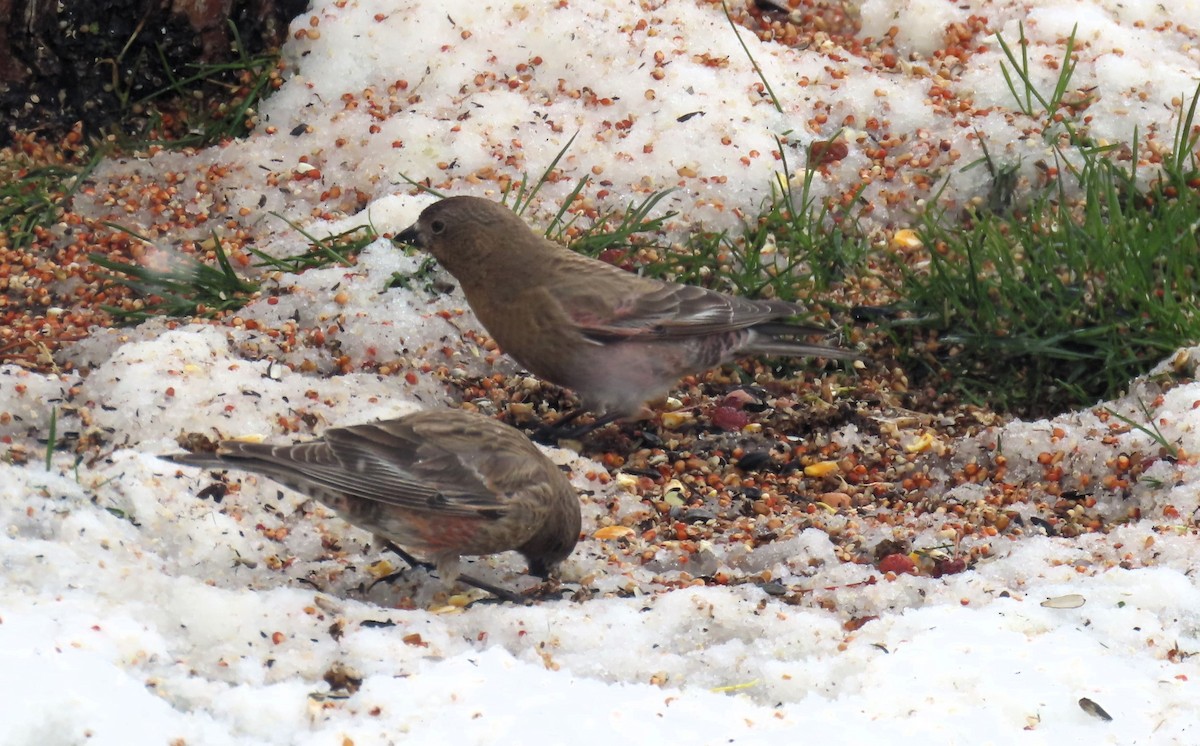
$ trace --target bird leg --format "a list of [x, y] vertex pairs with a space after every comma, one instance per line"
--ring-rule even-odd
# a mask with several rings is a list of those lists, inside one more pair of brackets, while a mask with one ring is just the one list
[[533, 434], [532, 439], [537, 442], [547, 445], [555, 445], [558, 441], [568, 439], [578, 439], [619, 419], [619, 414], [609, 413], [596, 418], [593, 422], [573, 427], [566, 427], [588, 410], [582, 408], [578, 408], [561, 417], [555, 422], [543, 425]]
[[[521, 604], [528, 603], [528, 599], [507, 589], [481, 581], [464, 574], [458, 574], [457, 581], [463, 584], [492, 594], [503, 601]], [[394, 543], [384, 540], [384, 546], [396, 554], [412, 568], [419, 568], [431, 573], [436, 572], [436, 567], [431, 563], [420, 561]], [[397, 572], [376, 580], [368, 589], [368, 591], [380, 582], [391, 581], [401, 574]]]

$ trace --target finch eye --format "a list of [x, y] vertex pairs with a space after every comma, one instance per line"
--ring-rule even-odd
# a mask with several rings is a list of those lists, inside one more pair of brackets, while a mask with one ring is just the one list
[[446, 226], [444, 222], [440, 220], [434, 220], [430, 225], [431, 230], [433, 234], [438, 235], [444, 232]]

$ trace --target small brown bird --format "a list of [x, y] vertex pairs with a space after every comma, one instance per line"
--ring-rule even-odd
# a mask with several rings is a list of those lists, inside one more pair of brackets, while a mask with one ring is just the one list
[[802, 312], [799, 306], [779, 300], [750, 300], [699, 287], [645, 278], [568, 250], [531, 231], [521, 218], [503, 205], [481, 198], [461, 196], [444, 199], [425, 208], [416, 223], [400, 233], [395, 239], [427, 250], [458, 280], [473, 312], [502, 349], [533, 374], [576, 392], [590, 410], [603, 414], [594, 427], [637, 413], [645, 402], [660, 397], [683, 375], [712, 368], [743, 355], [816, 356], [854, 360], [860, 356], [838, 348], [808, 343], [799, 338], [829, 331], [783, 321]]
[[[530, 573], [543, 577], [571, 553], [578, 540], [581, 524], [580, 502], [567, 477], [518, 430], [482, 415], [450, 409], [423, 411], [395, 419], [327, 430], [320, 439], [291, 445], [275, 445], [223, 440], [214, 454], [174, 454], [162, 457], [177, 463], [210, 468], [230, 468], [259, 473], [324, 503], [347, 521], [434, 561], [441, 580], [449, 586], [458, 577], [459, 557], [517, 550], [527, 558]], [[495, 588], [464, 577], [463, 581], [496, 592]]]

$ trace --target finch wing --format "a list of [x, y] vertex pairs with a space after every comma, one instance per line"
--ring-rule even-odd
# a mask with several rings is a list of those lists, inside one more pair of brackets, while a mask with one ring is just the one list
[[216, 454], [189, 453], [164, 455], [164, 460], [211, 469], [238, 469], [263, 474], [293, 489], [310, 494], [319, 490], [417, 511], [435, 511], [441, 514], [499, 517], [505, 513], [508, 496], [531, 478], [529, 460], [505, 445], [505, 436], [512, 437], [499, 423], [488, 423], [485, 418], [472, 418], [467, 427], [461, 417], [442, 417], [447, 422], [427, 423], [433, 418], [421, 415], [329, 430], [318, 440], [286, 446], [225, 440]]
[[[646, 283], [644, 279], [633, 290], [612, 304], [582, 304], [568, 311], [585, 336], [596, 341], [611, 341], [635, 338], [655, 338], [666, 339], [692, 337], [738, 330], [798, 314], [802, 309], [787, 302], [775, 300], [752, 300], [729, 295], [701, 287], [660, 282]], [[780, 323], [779, 327], [794, 335], [823, 334], [829, 331], [816, 327]]]
[[426, 510], [463, 515], [489, 514], [497, 518], [505, 512], [508, 492], [496, 484], [514, 472], [524, 472], [526, 468], [512, 453], [496, 446], [496, 441], [476, 432], [436, 433], [437, 427], [420, 428], [401, 420], [332, 429], [326, 432], [324, 438], [340, 463], [340, 469], [327, 471], [321, 476], [338, 480], [331, 486], [350, 495], [411, 510]]

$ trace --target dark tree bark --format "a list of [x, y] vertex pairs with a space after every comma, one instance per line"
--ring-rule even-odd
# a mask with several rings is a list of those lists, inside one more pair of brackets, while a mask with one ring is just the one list
[[290, 20], [308, 7], [305, 0], [17, 0], [0, 0], [0, 142], [7, 142], [15, 131], [35, 131], [52, 138], [81, 123], [84, 133], [99, 132], [128, 110], [128, 104], [170, 86], [171, 76], [182, 79], [189, 75], [188, 63], [214, 63], [236, 59], [233, 25], [247, 55], [278, 47], [284, 42]]

